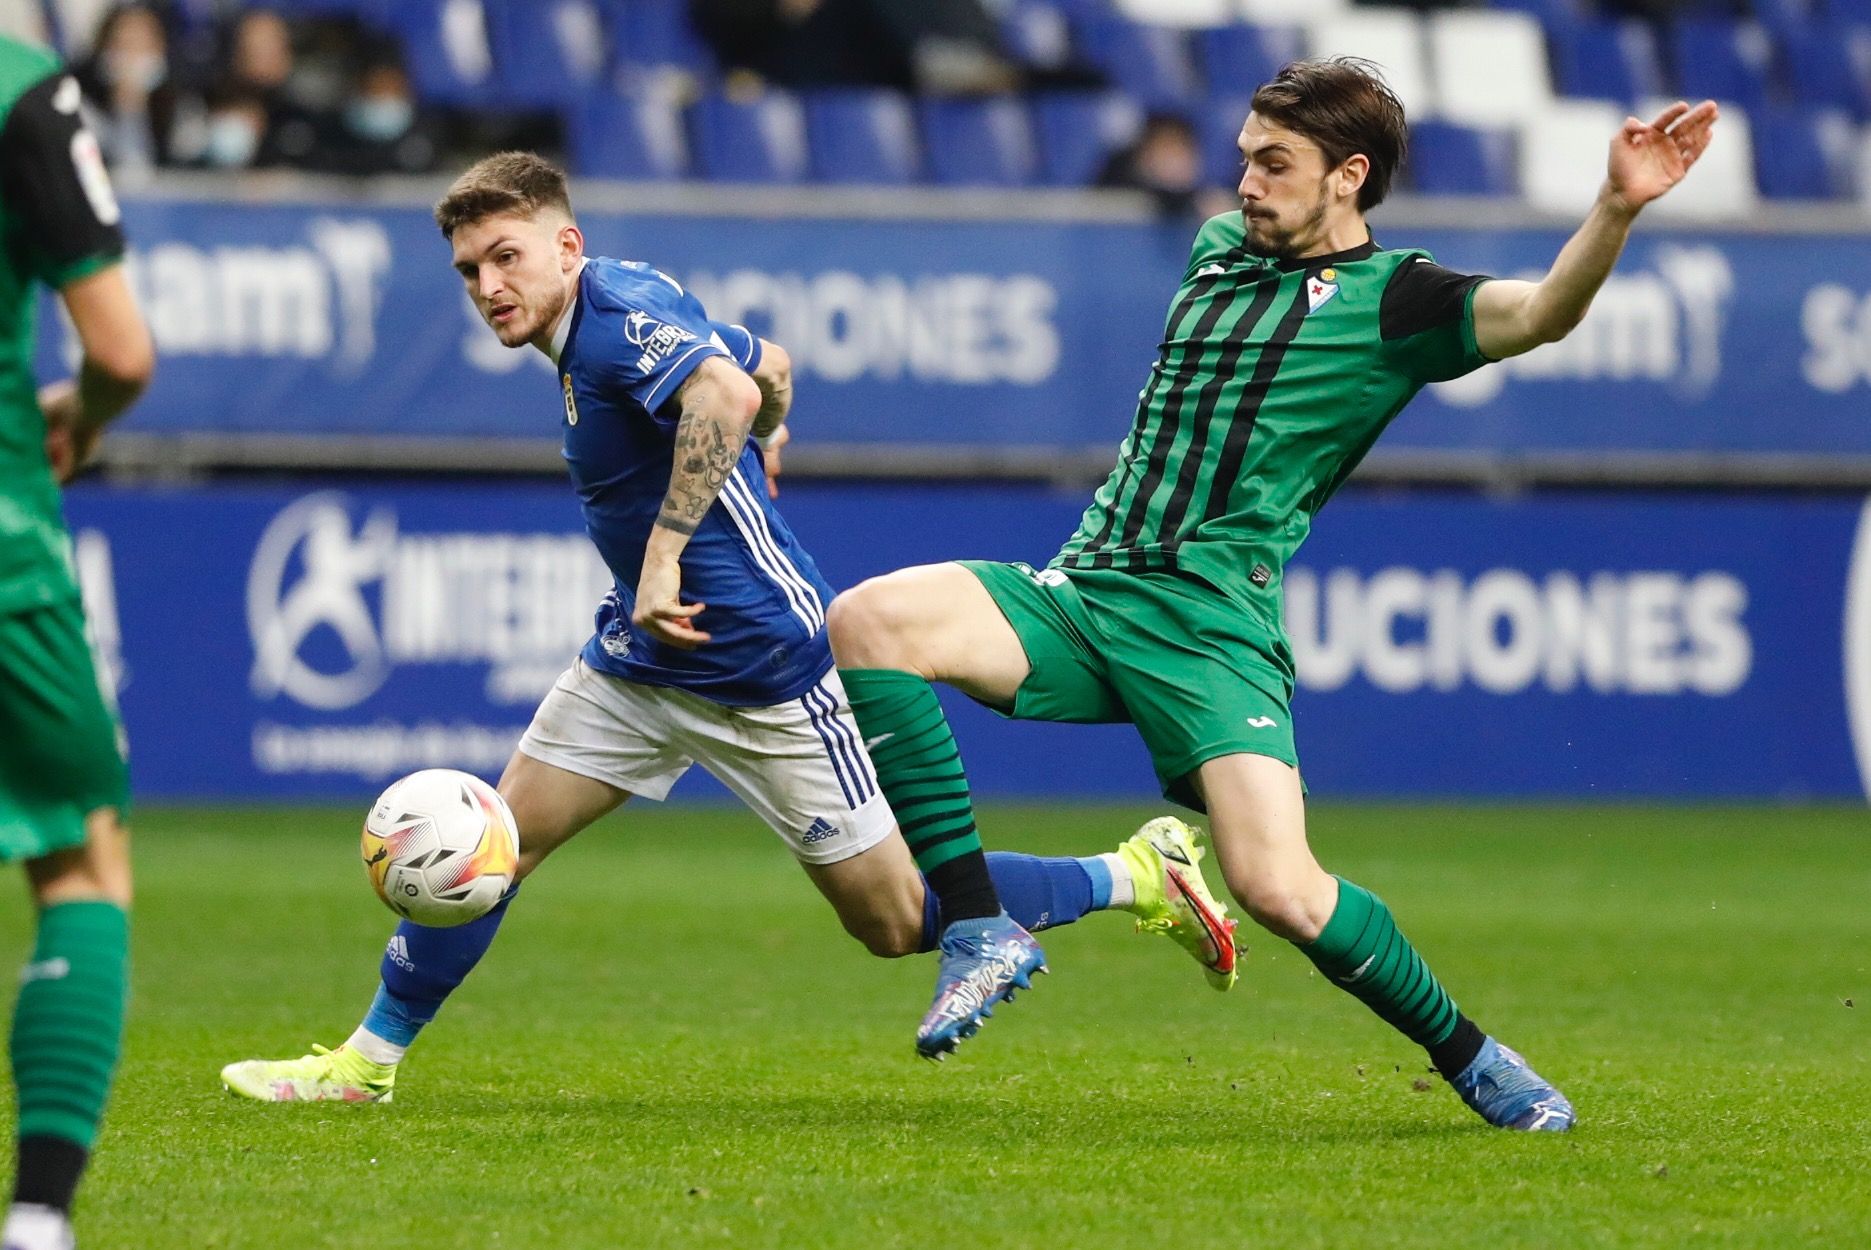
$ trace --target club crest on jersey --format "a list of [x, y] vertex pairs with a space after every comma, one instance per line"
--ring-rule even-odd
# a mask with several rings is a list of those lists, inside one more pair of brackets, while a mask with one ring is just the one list
[[572, 380], [570, 374], [562, 374], [562, 378], [567, 424], [576, 427], [579, 419], [576, 407]]
[[1335, 280], [1336, 274], [1334, 269], [1327, 268], [1307, 279], [1306, 287], [1309, 307], [1308, 312], [1314, 312], [1338, 293], [1339, 287]]

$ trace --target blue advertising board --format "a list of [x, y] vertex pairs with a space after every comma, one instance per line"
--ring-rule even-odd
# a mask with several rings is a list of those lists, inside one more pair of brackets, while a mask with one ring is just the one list
[[[1305, 776], [1315, 795], [1844, 798], [1863, 794], [1871, 757], [1871, 513], [1858, 500], [1728, 496], [1382, 494], [1351, 490], [1333, 504], [1286, 577], [1288, 623], [1301, 673], [1294, 713]], [[570, 491], [544, 484], [407, 485], [360, 483], [332, 489], [78, 487], [68, 497], [78, 561], [99, 646], [121, 695], [138, 791], [146, 797], [366, 797], [397, 774], [436, 764], [496, 775], [538, 700], [584, 639], [607, 576], [582, 532]], [[906, 564], [972, 555], [1043, 563], [1076, 522], [1082, 498], [1042, 488], [788, 486], [782, 507], [836, 587]], [[1145, 797], [1154, 790], [1146, 758], [1129, 727], [1011, 723], [954, 697], [957, 734], [983, 794]]]
[[[789, 348], [799, 372], [799, 425], [823, 442], [1113, 447], [1127, 427], [1193, 234], [1193, 223], [1129, 224], [782, 219], [592, 212], [581, 218], [592, 253], [646, 259], [691, 286], [718, 319], [743, 322]], [[559, 403], [547, 361], [536, 352], [503, 350], [473, 312], [434, 225], [420, 208], [181, 202], [142, 198], [126, 204], [131, 276], [154, 325], [164, 363], [153, 391], [126, 423], [131, 430], [554, 437]], [[1539, 451], [1871, 452], [1871, 241], [1862, 236], [1784, 236], [1684, 232], [1645, 221], [1585, 323], [1566, 340], [1426, 392], [1387, 436], [1385, 448]], [[1385, 230], [1381, 210], [1375, 222], [1383, 243], [1429, 247], [1449, 267], [1508, 276], [1541, 275], [1565, 238], [1555, 230]], [[42, 348], [44, 371], [56, 371], [70, 345], [55, 328]]]

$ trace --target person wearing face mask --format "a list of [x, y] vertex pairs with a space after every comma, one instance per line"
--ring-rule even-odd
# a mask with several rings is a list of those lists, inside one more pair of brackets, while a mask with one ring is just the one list
[[432, 120], [417, 106], [407, 74], [394, 60], [378, 60], [367, 65], [360, 73], [351, 98], [341, 112], [333, 138], [314, 165], [336, 172], [364, 175], [388, 173], [433, 173], [440, 150]]
[[172, 134], [176, 121], [178, 98], [170, 73], [167, 32], [155, 9], [145, 4], [130, 4], [112, 10], [99, 25], [91, 57], [75, 70], [89, 107], [87, 113], [107, 162], [121, 173], [129, 174], [173, 161]]
[[203, 149], [198, 162], [204, 168], [216, 170], [240, 170], [274, 162], [262, 146], [268, 123], [268, 114], [263, 98], [250, 90], [236, 86], [222, 86], [211, 92], [208, 98]]

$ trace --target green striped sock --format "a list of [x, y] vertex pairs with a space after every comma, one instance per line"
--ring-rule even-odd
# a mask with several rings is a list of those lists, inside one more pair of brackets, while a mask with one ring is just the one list
[[13, 1020], [10, 1052], [19, 1105], [19, 1137], [60, 1137], [88, 1150], [94, 1142], [120, 1048], [126, 1002], [128, 962], [128, 925], [125, 910], [108, 901], [78, 901], [50, 905], [41, 912], [32, 960], [25, 968]]
[[910, 672], [884, 669], [840, 669], [857, 726], [864, 737], [881, 786], [915, 860], [937, 898], [944, 926], [957, 920], [997, 915], [1001, 909], [983, 853], [961, 756], [939, 701], [930, 683]]
[[1340, 877], [1338, 903], [1330, 919], [1316, 940], [1299, 948], [1334, 983], [1367, 1004], [1377, 1015], [1419, 1045], [1432, 1049], [1450, 1038], [1460, 1017], [1456, 1005], [1395, 923], [1392, 913], [1379, 897]]

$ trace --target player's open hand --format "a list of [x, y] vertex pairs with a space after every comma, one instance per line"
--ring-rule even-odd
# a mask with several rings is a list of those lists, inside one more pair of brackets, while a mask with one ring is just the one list
[[1632, 213], [1666, 193], [1680, 181], [1708, 147], [1719, 108], [1711, 99], [1692, 106], [1680, 101], [1668, 107], [1648, 124], [1630, 116], [1612, 142], [1608, 166], [1608, 192]]
[[777, 499], [780, 493], [778, 479], [782, 471], [782, 450], [790, 440], [790, 433], [788, 427], [782, 423], [774, 432], [769, 443], [762, 448], [763, 461], [769, 498]]
[[679, 565], [675, 560], [645, 559], [637, 590], [635, 607], [632, 616], [633, 623], [659, 641], [685, 650], [692, 649], [710, 640], [711, 635], [695, 626], [692, 621], [706, 608], [704, 604], [683, 604], [680, 600], [681, 583]]

